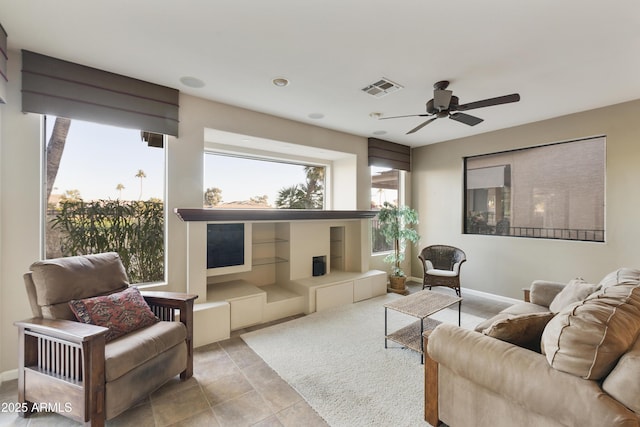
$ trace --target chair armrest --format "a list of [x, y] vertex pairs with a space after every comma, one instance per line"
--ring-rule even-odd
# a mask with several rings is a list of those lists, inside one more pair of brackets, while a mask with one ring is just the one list
[[17, 321], [13, 323], [22, 331], [26, 330], [47, 336], [78, 344], [92, 340], [107, 332], [108, 328], [69, 320], [36, 318], [26, 319], [28, 320]]
[[[468, 380], [531, 412], [553, 419], [564, 425], [637, 425], [638, 419], [634, 413], [604, 393], [596, 381], [585, 380], [579, 377], [553, 369], [547, 361], [544, 355], [471, 331], [449, 324], [441, 324], [430, 334], [427, 348], [429, 355], [440, 367]], [[616, 422], [612, 423], [612, 414], [616, 415]]]
[[158, 291], [140, 291], [145, 300], [150, 304], [166, 307], [179, 308], [188, 304], [198, 298], [199, 295], [174, 292]]
[[529, 298], [531, 303], [547, 307], [549, 306], [555, 297], [566, 285], [565, 283], [541, 280], [534, 280], [530, 287]]
[[186, 340], [188, 352], [187, 359], [187, 369], [180, 374], [183, 380], [190, 378], [193, 373], [193, 308], [194, 302], [199, 296], [195, 294], [190, 294], [173, 292], [155, 291], [141, 291], [142, 295], [150, 306], [155, 315], [162, 320], [172, 321], [176, 321], [176, 310], [179, 310], [179, 321], [185, 325], [187, 336]]

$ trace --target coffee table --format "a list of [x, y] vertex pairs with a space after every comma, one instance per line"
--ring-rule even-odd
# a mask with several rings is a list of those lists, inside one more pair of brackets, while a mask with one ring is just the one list
[[[389, 339], [405, 347], [420, 353], [424, 364], [424, 346], [422, 336], [426, 330], [432, 330], [442, 322], [427, 317], [458, 302], [458, 324], [460, 327], [462, 298], [428, 290], [423, 290], [384, 304], [385, 310], [385, 348], [388, 348], [387, 343]], [[389, 309], [396, 311], [419, 319], [419, 320], [392, 333], [388, 333], [388, 325], [387, 318]]]

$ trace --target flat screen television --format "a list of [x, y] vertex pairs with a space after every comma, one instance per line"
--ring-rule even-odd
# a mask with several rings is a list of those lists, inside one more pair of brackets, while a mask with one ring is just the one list
[[212, 275], [227, 274], [236, 272], [247, 271], [251, 269], [251, 237], [250, 224], [242, 223], [207, 223], [207, 269], [208, 275]]

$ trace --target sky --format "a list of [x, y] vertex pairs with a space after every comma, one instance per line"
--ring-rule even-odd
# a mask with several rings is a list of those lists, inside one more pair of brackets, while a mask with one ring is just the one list
[[[140, 138], [140, 131], [98, 124], [72, 120], [59, 170], [52, 194], [60, 194], [77, 189], [84, 200], [106, 199], [145, 200], [152, 198], [164, 199], [164, 150], [149, 146]], [[206, 188], [217, 187], [222, 189], [222, 202], [245, 201], [257, 196], [267, 195], [269, 205], [274, 206], [280, 188], [303, 183], [306, 179], [303, 166], [299, 165], [208, 154], [203, 154], [204, 170], [203, 195]], [[48, 141], [56, 117], [47, 117], [46, 136]], [[144, 171], [146, 178], [135, 177], [139, 170]], [[125, 187], [122, 191], [116, 190], [119, 183]], [[387, 198], [397, 197], [397, 193], [390, 193]], [[382, 196], [377, 193], [372, 195], [376, 200]]]
[[222, 189], [222, 202], [244, 201], [257, 196], [267, 195], [269, 204], [275, 207], [275, 202], [280, 189], [294, 185], [305, 183], [306, 177], [304, 166], [291, 164], [240, 158], [236, 157], [207, 154], [204, 157], [205, 166], [204, 189], [217, 187]]
[[[61, 194], [70, 190], [79, 190], [81, 197], [85, 200], [103, 199], [146, 200], [152, 197], [163, 198], [164, 188], [164, 150], [150, 147], [140, 138], [140, 131], [72, 120], [60, 165], [52, 193]], [[46, 137], [48, 141], [55, 119], [48, 116]], [[147, 178], [140, 179], [135, 177], [139, 170], [143, 170]], [[116, 188], [119, 184], [125, 185], [121, 194]]]
[[[164, 192], [164, 151], [158, 148], [150, 147], [140, 138], [140, 131], [80, 121], [72, 119], [59, 170], [54, 185], [53, 194], [62, 194], [70, 190], [78, 190], [83, 200], [108, 199], [137, 200], [147, 200], [152, 197], [162, 199]], [[283, 187], [305, 182], [304, 166], [203, 154], [205, 173], [203, 185], [203, 195], [206, 188], [217, 187], [222, 189], [223, 202], [243, 201], [256, 196], [267, 195], [269, 204], [274, 205], [279, 190]], [[56, 118], [49, 116], [46, 123], [46, 137], [48, 141]], [[135, 176], [139, 170], [143, 170], [147, 178], [140, 179]], [[121, 191], [117, 191], [118, 183], [126, 187]]]

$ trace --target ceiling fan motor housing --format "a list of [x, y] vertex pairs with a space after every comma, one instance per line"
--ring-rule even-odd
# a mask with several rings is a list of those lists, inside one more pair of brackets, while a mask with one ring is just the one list
[[457, 96], [453, 95], [451, 98], [448, 108], [447, 108], [443, 110], [436, 109], [434, 103], [434, 99], [429, 100], [426, 104], [426, 112], [429, 114], [438, 114], [439, 112], [456, 111], [459, 102], [459, 98]]

